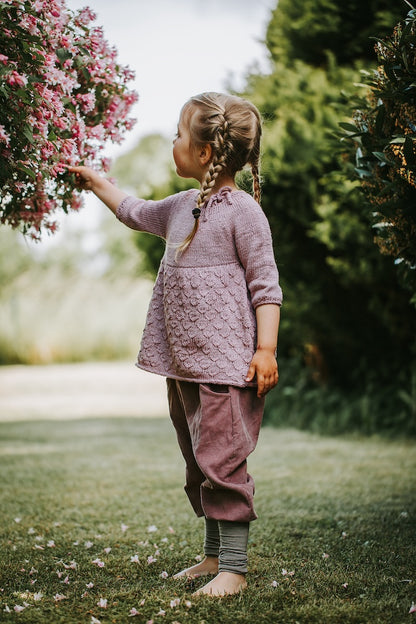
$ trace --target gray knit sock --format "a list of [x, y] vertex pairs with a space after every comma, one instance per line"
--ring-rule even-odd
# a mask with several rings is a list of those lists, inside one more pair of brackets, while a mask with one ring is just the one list
[[205, 518], [205, 530], [204, 553], [207, 556], [219, 557], [220, 539], [218, 521], [216, 520]]
[[219, 571], [225, 571], [240, 574], [246, 574], [247, 570], [247, 548], [249, 529], [249, 522], [218, 521], [220, 537], [219, 564]]

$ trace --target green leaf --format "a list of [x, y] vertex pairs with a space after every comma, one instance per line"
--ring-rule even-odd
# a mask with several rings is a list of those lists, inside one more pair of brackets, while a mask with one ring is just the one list
[[56, 54], [59, 60], [63, 63], [70, 58], [72, 58], [72, 54], [65, 48], [59, 48], [56, 50]]
[[340, 122], [339, 125], [341, 128], [349, 132], [351, 132], [355, 134], [360, 132], [359, 128], [352, 124], [343, 122]]
[[374, 151], [372, 153], [375, 157], [375, 158], [381, 162], [389, 164], [391, 163], [384, 152]]
[[33, 137], [33, 131], [30, 125], [25, 125], [23, 129], [23, 135], [26, 137], [29, 142], [33, 144], [35, 141]]
[[20, 171], [22, 171], [28, 175], [33, 179], [35, 180], [36, 178], [36, 174], [31, 170], [24, 166], [20, 164], [18, 164], [17, 167]]

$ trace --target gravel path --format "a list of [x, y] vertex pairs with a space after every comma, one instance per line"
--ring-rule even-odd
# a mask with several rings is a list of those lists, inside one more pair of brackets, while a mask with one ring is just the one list
[[150, 417], [167, 416], [168, 410], [164, 378], [137, 369], [132, 362], [106, 362], [36, 366], [10, 366], [0, 367], [0, 421], [32, 420], [37, 419], [65, 419], [93, 417]]

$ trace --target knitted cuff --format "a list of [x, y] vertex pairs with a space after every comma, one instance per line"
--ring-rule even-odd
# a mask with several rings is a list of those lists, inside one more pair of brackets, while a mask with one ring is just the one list
[[247, 570], [247, 547], [249, 531], [249, 522], [218, 521], [220, 537], [219, 566], [219, 571], [226, 571], [238, 574], [246, 574]]
[[205, 556], [212, 556], [217, 557], [219, 556], [220, 540], [218, 521], [216, 520], [205, 518], [205, 529], [204, 552]]

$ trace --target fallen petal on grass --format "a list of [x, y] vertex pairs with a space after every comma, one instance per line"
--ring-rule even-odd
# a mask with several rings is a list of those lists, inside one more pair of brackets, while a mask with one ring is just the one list
[[24, 610], [26, 608], [23, 606], [19, 605], [15, 605], [14, 607], [14, 611], [18, 613]]
[[180, 605], [180, 600], [181, 599], [177, 598], [170, 601], [170, 607], [171, 609], [176, 607]]
[[66, 599], [66, 596], [58, 593], [54, 595], [54, 598], [55, 602], [58, 602]]

